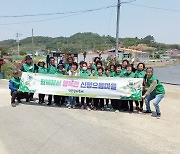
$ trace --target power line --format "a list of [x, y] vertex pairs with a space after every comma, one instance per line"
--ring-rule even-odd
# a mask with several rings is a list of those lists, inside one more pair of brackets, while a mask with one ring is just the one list
[[53, 20], [57, 19], [64, 18], [72, 16], [76, 16], [77, 15], [82, 14], [84, 13], [80, 13], [76, 14], [64, 16], [53, 18], [45, 19], [32, 21], [22, 22], [9, 23], [1, 24], [0, 25], [12, 25], [23, 24], [34, 23], [46, 21]]
[[105, 9], [110, 9], [108, 8], [116, 7], [116, 5], [110, 5], [112, 6], [108, 6], [99, 8], [84, 10], [76, 11], [63, 12], [49, 13], [36, 14], [32, 14], [18, 15], [12, 15], [6, 16], [8, 15], [0, 16], [0, 18], [15, 18], [30, 17], [43, 16], [47, 16], [60, 15], [71, 14], [84, 13], [88, 12], [97, 11]]
[[[99, 8], [84, 10], [76, 11], [62, 12], [50, 13], [46, 13], [32, 14], [16, 15], [6, 15], [0, 16], [0, 18], [15, 18], [30, 17], [45, 16], [61, 15], [69, 14], [84, 13], [88, 12], [97, 11], [105, 9], [109, 9], [110, 8], [118, 6], [116, 5], [110, 5], [112, 6], [107, 6]], [[135, 1], [137, 0], [130, 0], [132, 1], [122, 2], [121, 3], [121, 4], [125, 4], [134, 2]]]
[[71, 17], [69, 16], [74, 16], [90, 12], [97, 11], [98, 11], [111, 8], [116, 7], [116, 5], [112, 5], [110, 6], [105, 7], [94, 9], [90, 9], [92, 10], [88, 9], [90, 10], [78, 11], [77, 13], [73, 12], [75, 13], [69, 15], [63, 16], [52, 18], [45, 19], [32, 21], [22, 22], [9, 23], [1, 24], [0, 25], [10, 25], [21, 24], [25, 24], [32, 23], [41, 22], [45, 21], [58, 19], [62, 18]]
[[[44, 16], [60, 15], [61, 13], [61, 15], [64, 14], [70, 14], [70, 15], [58, 17], [54, 18], [44, 19], [32, 21], [18, 22], [12, 23], [8, 23], [0, 24], [0, 26], [7, 25], [25, 24], [32, 23], [41, 22], [45, 21], [58, 19], [67, 17], [74, 16], [90, 12], [98, 11], [106, 9], [111, 9], [109, 8], [117, 7], [117, 5], [112, 5], [108, 6], [99, 8], [84, 10], [78, 11], [62, 12], [56, 13], [51, 13], [37, 14], [21, 15], [17, 16], [19, 15], [7, 16], [0, 16], [0, 18], [13, 18], [28, 17]], [[137, 0], [130, 0], [132, 1], [122, 2], [120, 3], [122, 4], [128, 4]]]
[[180, 10], [172, 9], [167, 8], [163, 8], [151, 6], [142, 5], [138, 4], [127, 3], [127, 4], [135, 6], [147, 8], [161, 10], [166, 11], [179, 12], [180, 12]]
[[135, 0], [130, 0], [132, 1], [120, 2], [120, 4], [126, 4], [131, 3], [137, 1]]

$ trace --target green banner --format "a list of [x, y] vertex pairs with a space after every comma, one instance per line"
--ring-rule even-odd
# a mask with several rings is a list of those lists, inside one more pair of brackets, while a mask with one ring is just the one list
[[81, 97], [104, 98], [111, 99], [132, 100], [141, 100], [143, 79], [139, 78], [122, 78], [100, 77], [90, 77], [84, 78], [72, 76], [73, 77], [67, 76], [62, 76], [54, 74], [54, 75], [47, 74], [33, 73], [29, 73], [23, 72], [22, 74], [21, 81], [20, 90], [24, 92], [38, 93], [56, 95], [70, 96]]

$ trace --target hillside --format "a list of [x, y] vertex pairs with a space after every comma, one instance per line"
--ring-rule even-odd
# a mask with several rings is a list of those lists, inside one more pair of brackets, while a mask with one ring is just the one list
[[[20, 51], [28, 52], [29, 53], [33, 53], [37, 50], [59, 50], [65, 52], [71, 51], [72, 52], [92, 51], [103, 50], [114, 47], [115, 42], [115, 38], [111, 36], [101, 36], [95, 33], [87, 32], [85, 33], [77, 33], [69, 37], [56, 37], [56, 38], [40, 36], [35, 36], [34, 39], [34, 44], [32, 44], [32, 38], [30, 37], [21, 40], [20, 43]], [[149, 35], [144, 38], [121, 38], [120, 37], [119, 42], [122, 48], [123, 47], [137, 49], [145, 51], [164, 51], [168, 49], [180, 49], [180, 45], [171, 45], [160, 43], [155, 42], [155, 40], [153, 36]], [[13, 51], [17, 51], [17, 44], [16, 40], [5, 40], [0, 42], [0, 44], [1, 52], [5, 47], [5, 50]]]

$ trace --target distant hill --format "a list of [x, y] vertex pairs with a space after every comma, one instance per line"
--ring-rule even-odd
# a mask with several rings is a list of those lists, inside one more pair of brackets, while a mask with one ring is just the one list
[[[35, 36], [34, 39], [34, 43], [32, 46], [32, 38], [30, 37], [20, 40], [20, 51], [29, 52], [33, 53], [37, 50], [49, 50], [47, 49], [54, 50], [59, 50], [65, 52], [71, 51], [72, 52], [94, 51], [100, 50], [102, 50], [100, 51], [110, 48], [114, 47], [115, 43], [115, 38], [111, 36], [101, 36], [95, 33], [87, 32], [85, 33], [77, 33], [69, 37], [56, 37], [56, 38], [40, 36]], [[153, 36], [149, 35], [144, 38], [121, 38], [119, 39], [120, 45], [121, 47], [125, 47], [128, 48], [128, 47], [137, 49], [145, 51], [164, 51], [168, 49], [180, 49], [180, 45], [171, 45], [160, 43], [155, 42], [155, 40]], [[0, 42], [0, 48], [5, 47], [9, 49], [9, 50], [13, 50], [16, 51], [17, 49], [17, 44], [16, 40], [5, 40]]]

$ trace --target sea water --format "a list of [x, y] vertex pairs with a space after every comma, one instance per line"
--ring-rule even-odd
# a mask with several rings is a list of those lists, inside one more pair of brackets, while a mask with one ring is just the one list
[[154, 73], [158, 78], [161, 82], [176, 84], [180, 84], [180, 65], [176, 65], [178, 66], [169, 66], [154, 68]]

